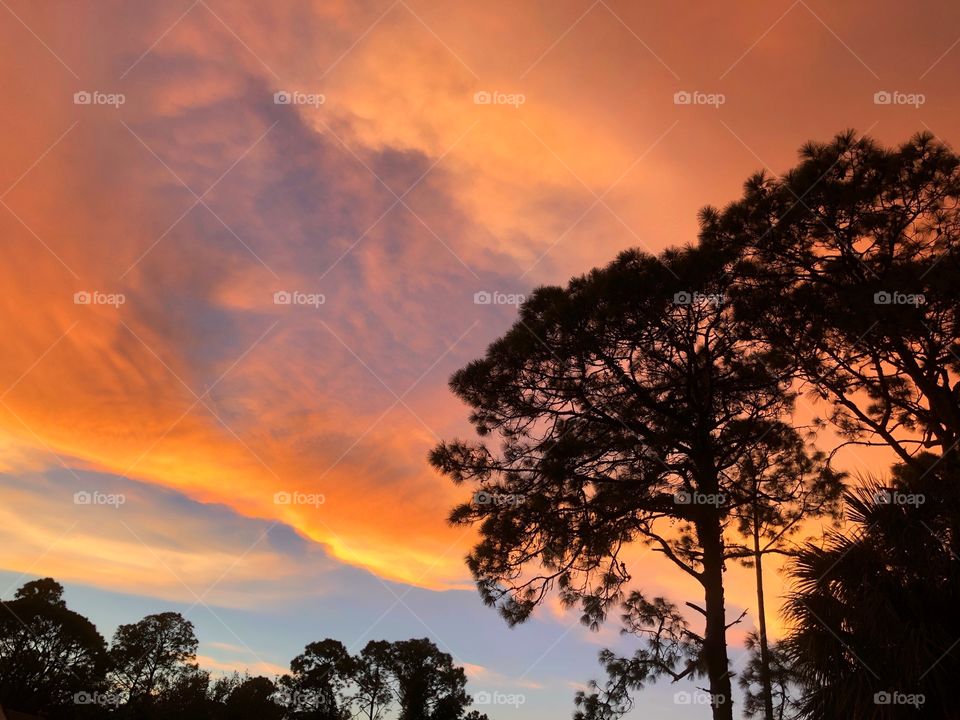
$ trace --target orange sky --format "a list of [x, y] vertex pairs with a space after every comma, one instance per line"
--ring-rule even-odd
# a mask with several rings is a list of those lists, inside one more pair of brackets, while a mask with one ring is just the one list
[[[960, 6], [948, 3], [719, 2], [427, 2], [423, 0], [238, 3], [211, 0], [153, 3], [7, 0], [0, 9], [0, 87], [6, 100], [0, 122], [0, 318], [7, 342], [0, 360], [0, 472], [27, 479], [63, 468], [127, 477], [255, 518], [284, 523], [329, 549], [334, 558], [391, 579], [438, 589], [469, 587], [462, 559], [470, 538], [443, 521], [463, 493], [429, 470], [424, 457], [437, 438], [466, 433], [465, 410], [447, 393], [446, 378], [509, 326], [514, 308], [474, 305], [475, 291], [525, 292], [537, 284], [562, 282], [634, 245], [654, 250], [695, 240], [697, 209], [734, 199], [750, 172], [789, 168], [801, 143], [853, 127], [893, 143], [925, 128], [950, 142], [956, 133]], [[2, 569], [91, 581], [100, 587], [178, 598], [181, 584], [157, 570], [157, 555], [198, 586], [215, 581], [230, 557], [236, 579], [299, 570], [267, 547], [238, 556], [216, 523], [186, 522], [163, 512], [143, 517], [144, 539], [93, 522], [63, 533], [68, 517], [44, 511], [46, 495], [26, 484], [4, 488]], [[642, 559], [637, 575], [680, 590], [683, 579]], [[324, 295], [323, 305], [276, 305], [272, 294], [284, 290]], [[123, 105], [75, 105], [75, 92], [123, 93]], [[123, 305], [76, 305], [77, 291], [123, 294]], [[923, 94], [923, 105], [877, 105], [877, 91]], [[276, 105], [277, 90], [325, 96], [322, 105]], [[674, 104], [676, 92], [722, 94], [720, 106]], [[323, 495], [323, 504], [277, 505], [277, 491]], [[730, 592], [733, 604], [750, 605], [750, 575], [740, 573]], [[478, 91], [514, 96], [514, 104], [475, 104]]]

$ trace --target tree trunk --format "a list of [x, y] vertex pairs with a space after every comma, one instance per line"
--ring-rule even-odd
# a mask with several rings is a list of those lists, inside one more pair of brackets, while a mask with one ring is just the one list
[[733, 720], [731, 682], [726, 643], [726, 622], [723, 577], [724, 564], [722, 531], [718, 514], [712, 513], [701, 523], [698, 532], [703, 550], [703, 571], [702, 580], [705, 594], [706, 626], [704, 638], [704, 656], [709, 679], [713, 720]]
[[770, 661], [765, 613], [762, 561], [762, 549], [760, 544], [759, 523], [755, 517], [753, 532], [754, 548], [754, 559], [756, 575], [758, 607], [758, 629], [761, 665], [760, 672], [766, 720], [774, 720], [771, 676], [770, 675]]

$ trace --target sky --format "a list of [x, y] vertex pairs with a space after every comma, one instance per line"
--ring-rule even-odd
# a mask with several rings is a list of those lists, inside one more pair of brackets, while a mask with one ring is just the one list
[[[454, 2], [419, 0], [282, 0], [272, 3], [183, 0], [162, 2], [0, 0], [0, 244], [0, 329], [0, 598], [33, 577], [53, 576], [65, 584], [67, 601], [109, 636], [118, 625], [167, 608], [183, 612], [197, 625], [202, 665], [218, 671], [281, 672], [307, 641], [335, 636], [356, 651], [368, 640], [429, 636], [469, 671], [471, 693], [497, 692], [524, 700], [480, 707], [495, 720], [569, 716], [574, 692], [598, 673], [597, 650], [623, 644], [612, 625], [593, 634], [551, 601], [526, 625], [512, 630], [479, 601], [463, 562], [473, 532], [446, 524], [449, 509], [470, 495], [431, 470], [425, 455], [441, 438], [470, 437], [466, 408], [450, 395], [446, 379], [508, 328], [522, 295], [604, 264], [629, 246], [652, 251], [695, 241], [699, 208], [733, 201], [749, 174], [788, 170], [800, 145], [852, 128], [894, 144], [923, 129], [950, 143], [957, 133], [960, 6], [949, 2], [752, 1], [695, 3], [583, 0]], [[681, 601], [696, 594], [686, 580], [642, 549], [631, 559], [636, 586]], [[748, 612], [731, 650], [735, 666], [755, 608], [750, 571], [732, 568], [727, 597], [731, 615]], [[668, 685], [643, 691], [635, 717], [686, 717]], [[775, 600], [784, 590], [775, 573], [767, 590]]]

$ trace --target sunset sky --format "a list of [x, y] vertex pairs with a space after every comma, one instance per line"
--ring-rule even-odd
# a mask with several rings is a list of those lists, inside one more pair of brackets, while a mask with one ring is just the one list
[[[356, 651], [369, 640], [428, 636], [468, 669], [470, 691], [522, 693], [525, 705], [481, 707], [494, 719], [569, 717], [574, 691], [599, 673], [596, 651], [618, 641], [614, 625], [592, 634], [552, 603], [525, 626], [511, 630], [479, 600], [463, 562], [472, 532], [446, 525], [448, 510], [469, 495], [432, 471], [425, 456], [438, 439], [470, 435], [466, 408], [450, 395], [446, 379], [506, 329], [517, 311], [509, 301], [541, 284], [561, 283], [634, 245], [652, 251], [695, 240], [699, 207], [734, 200], [748, 174], [789, 169], [801, 143], [853, 128], [893, 144], [924, 128], [950, 143], [957, 135], [960, 4], [834, 3], [818, 0], [693, 3], [603, 0], [445, 2], [422, 0], [167, 0], [160, 2], [0, 0], [0, 243], [0, 315], [5, 341], [0, 370], [0, 596], [7, 598], [26, 579], [50, 575], [66, 584], [68, 604], [95, 621], [103, 635], [150, 612], [178, 609], [196, 623], [205, 668], [280, 673], [308, 641], [334, 636]], [[696, 590], [669, 567], [638, 549], [631, 567], [637, 586], [684, 601]], [[668, 686], [644, 692], [639, 704], [659, 719], [687, 716]], [[750, 571], [731, 569], [730, 617], [754, 606]], [[740, 664], [744, 623], [730, 654]], [[494, 293], [495, 303], [476, 304], [476, 293]]]

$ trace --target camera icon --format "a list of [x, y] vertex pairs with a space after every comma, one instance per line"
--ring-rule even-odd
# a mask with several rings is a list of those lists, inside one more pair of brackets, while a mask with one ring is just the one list
[[893, 96], [891, 92], [885, 91], [879, 91], [874, 93], [873, 100], [875, 105], [890, 105], [893, 101]]
[[79, 291], [73, 294], [73, 300], [74, 304], [81, 305], [87, 305], [91, 304], [92, 300], [92, 296], [90, 292], [84, 291]]
[[674, 294], [673, 303], [679, 305], [688, 305], [692, 303], [693, 297], [691, 293], [686, 291], [681, 291]]
[[77, 705], [88, 705], [96, 703], [96, 698], [90, 693], [85, 691], [81, 691], [73, 694], [73, 702]]
[[679, 491], [674, 494], [674, 503], [678, 505], [689, 505], [692, 501], [692, 497], [690, 493], [685, 491]]
[[474, 294], [473, 298], [474, 304], [481, 305], [487, 305], [492, 304], [493, 297], [491, 293], [486, 291], [479, 291]]
[[890, 693], [885, 691], [881, 691], [874, 694], [874, 703], [877, 705], [890, 705], [892, 702], [892, 697]]
[[292, 94], [288, 91], [278, 91], [274, 93], [273, 98], [274, 104], [281, 105], [287, 105], [291, 104], [293, 99]]
[[473, 99], [474, 103], [478, 105], [488, 105], [492, 103], [492, 94], [488, 91], [479, 91], [474, 94]]
[[79, 91], [73, 94], [73, 100], [74, 104], [79, 105], [90, 105], [92, 102], [92, 93], [85, 91]]
[[492, 697], [490, 692], [486, 691], [479, 691], [474, 697], [473, 703], [477, 705], [489, 705], [492, 701]]
[[274, 304], [279, 305], [288, 305], [292, 304], [292, 294], [287, 291], [276, 291], [273, 295], [273, 300]]
[[280, 491], [275, 493], [273, 497], [274, 504], [279, 505], [288, 505], [292, 504], [293, 497], [291, 493], [284, 491]]
[[673, 99], [674, 104], [679, 105], [688, 105], [692, 104], [693, 100], [692, 93], [685, 91], [679, 91], [674, 94]]
[[74, 504], [79, 505], [88, 505], [92, 504], [92, 494], [87, 491], [79, 491], [74, 494], [73, 498]]
[[680, 691], [674, 694], [673, 699], [674, 704], [683, 705], [688, 705], [692, 704], [693, 698], [692, 694], [688, 692], [684, 691]]
[[874, 303], [878, 305], [888, 305], [892, 303], [893, 298], [890, 292], [884, 291], [879, 291], [874, 294]]
[[476, 504], [481, 505], [485, 505], [490, 504], [492, 500], [492, 496], [488, 493], [484, 491], [478, 491], [474, 496], [473, 500]]

